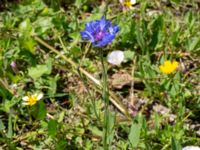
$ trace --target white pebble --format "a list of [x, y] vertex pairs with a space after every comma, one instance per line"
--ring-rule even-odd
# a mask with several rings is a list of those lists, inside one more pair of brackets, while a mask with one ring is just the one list
[[124, 52], [123, 52], [119, 50], [114, 50], [116, 51], [113, 51], [109, 54], [107, 59], [110, 64], [115, 65], [120, 65], [124, 59]]
[[200, 147], [196, 146], [187, 146], [182, 149], [183, 150], [200, 150]]

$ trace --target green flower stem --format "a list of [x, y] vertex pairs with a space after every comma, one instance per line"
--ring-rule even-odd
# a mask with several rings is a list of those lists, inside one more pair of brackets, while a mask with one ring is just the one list
[[[80, 61], [80, 63], [77, 68], [77, 69], [79, 76], [83, 83], [86, 88], [88, 94], [91, 100], [93, 107], [95, 115], [98, 121], [99, 120], [100, 122], [100, 118], [97, 112], [96, 107], [95, 98], [94, 98], [89, 90], [89, 87], [87, 83], [87, 80], [85, 80], [79, 68], [82, 66], [83, 61], [85, 58], [87, 53], [90, 51], [91, 47], [91, 43], [88, 43], [86, 46], [83, 56]], [[64, 49], [65, 53], [67, 53], [67, 50], [61, 37], [59, 35], [58, 37], [63, 49]]]
[[106, 70], [103, 58], [103, 51], [104, 50], [100, 49], [100, 57], [102, 68], [102, 97], [104, 101], [105, 105], [104, 114], [104, 129], [103, 140], [103, 144], [104, 150], [108, 150], [109, 146], [109, 143], [107, 141], [109, 140], [107, 139], [109, 136], [109, 129], [108, 125], [109, 121], [109, 112], [108, 108], [109, 104], [109, 94], [108, 85], [107, 74], [107, 70]]
[[82, 66], [82, 64], [85, 58], [87, 53], [91, 50], [91, 43], [88, 43], [86, 46], [85, 50], [83, 54], [83, 56], [80, 61], [80, 66]]
[[[72, 66], [72, 67], [77, 68], [78, 65], [69, 58], [68, 58], [53, 47], [51, 46], [47, 43], [38, 37], [36, 36], [34, 36], [34, 39], [39, 43], [50, 50], [54, 53], [58, 55], [64, 60]], [[127, 119], [131, 120], [131, 118], [127, 110], [123, 104], [112, 91], [108, 92], [110, 93], [110, 100], [113, 104], [114, 105], [115, 105], [118, 110], [125, 115], [126, 115]], [[93, 82], [97, 86], [100, 88], [102, 88], [101, 82], [95, 78], [90, 74], [82, 68], [81, 67], [79, 68], [81, 73], [83, 74]]]
[[77, 71], [78, 69], [78, 73], [83, 83], [86, 88], [88, 94], [91, 100], [93, 107], [94, 112], [96, 117], [99, 122], [100, 122], [100, 117], [98, 113], [97, 112], [96, 106], [95, 99], [92, 95], [89, 89], [89, 87], [87, 83], [87, 79], [86, 81], [79, 69], [78, 67]]

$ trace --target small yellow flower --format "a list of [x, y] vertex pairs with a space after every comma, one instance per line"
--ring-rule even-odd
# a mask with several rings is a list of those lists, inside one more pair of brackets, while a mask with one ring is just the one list
[[166, 74], [170, 74], [174, 72], [177, 68], [179, 64], [177, 61], [172, 61], [166, 60], [168, 61], [165, 61], [163, 65], [159, 65], [161, 66], [159, 67], [161, 72]]
[[28, 105], [31, 106], [37, 103], [37, 100], [38, 102], [41, 98], [42, 100], [43, 94], [44, 93], [39, 93], [41, 94], [36, 94], [25, 96], [21, 99], [25, 102], [21, 103], [24, 105]]
[[124, 5], [130, 9], [131, 9], [134, 7], [132, 6], [136, 4], [136, 0], [125, 0], [124, 3]]

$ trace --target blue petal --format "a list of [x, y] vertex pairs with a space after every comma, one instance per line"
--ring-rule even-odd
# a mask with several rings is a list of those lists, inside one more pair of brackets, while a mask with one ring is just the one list
[[100, 41], [95, 44], [94, 43], [94, 47], [101, 47], [106, 45], [111, 42], [112, 42], [115, 37], [115, 34], [109, 34], [105, 35], [105, 36], [102, 41]]
[[119, 27], [118, 26], [114, 26], [109, 28], [109, 32], [112, 34], [116, 34], [119, 30]]
[[91, 21], [85, 24], [85, 30], [86, 30], [91, 33], [93, 32], [93, 22]]
[[114, 33], [113, 35], [106, 36], [101, 42], [107, 44], [113, 41], [115, 37]]
[[101, 30], [105, 30], [111, 26], [111, 25], [110, 21], [107, 21], [104, 16], [103, 16], [100, 21], [100, 28]]
[[85, 30], [86, 31], [81, 32], [81, 35], [83, 39], [87, 39], [92, 41], [90, 42], [94, 42], [95, 40], [91, 33]]
[[92, 21], [86, 24], [85, 26], [85, 30], [87, 30], [92, 33], [97, 31], [100, 27], [100, 21], [98, 20], [94, 21]]

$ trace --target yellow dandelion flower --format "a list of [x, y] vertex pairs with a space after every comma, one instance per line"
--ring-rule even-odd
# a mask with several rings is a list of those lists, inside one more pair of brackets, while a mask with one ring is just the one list
[[166, 74], [170, 74], [174, 72], [177, 68], [179, 64], [177, 61], [170, 61], [168, 60], [164, 62], [165, 63], [159, 66], [161, 67], [159, 67], [161, 72]]
[[23, 102], [22, 104], [24, 105], [28, 105], [31, 106], [36, 104], [37, 102], [38, 101], [42, 99], [43, 95], [43, 93], [39, 93], [41, 94], [36, 94], [25, 96], [22, 98]]

